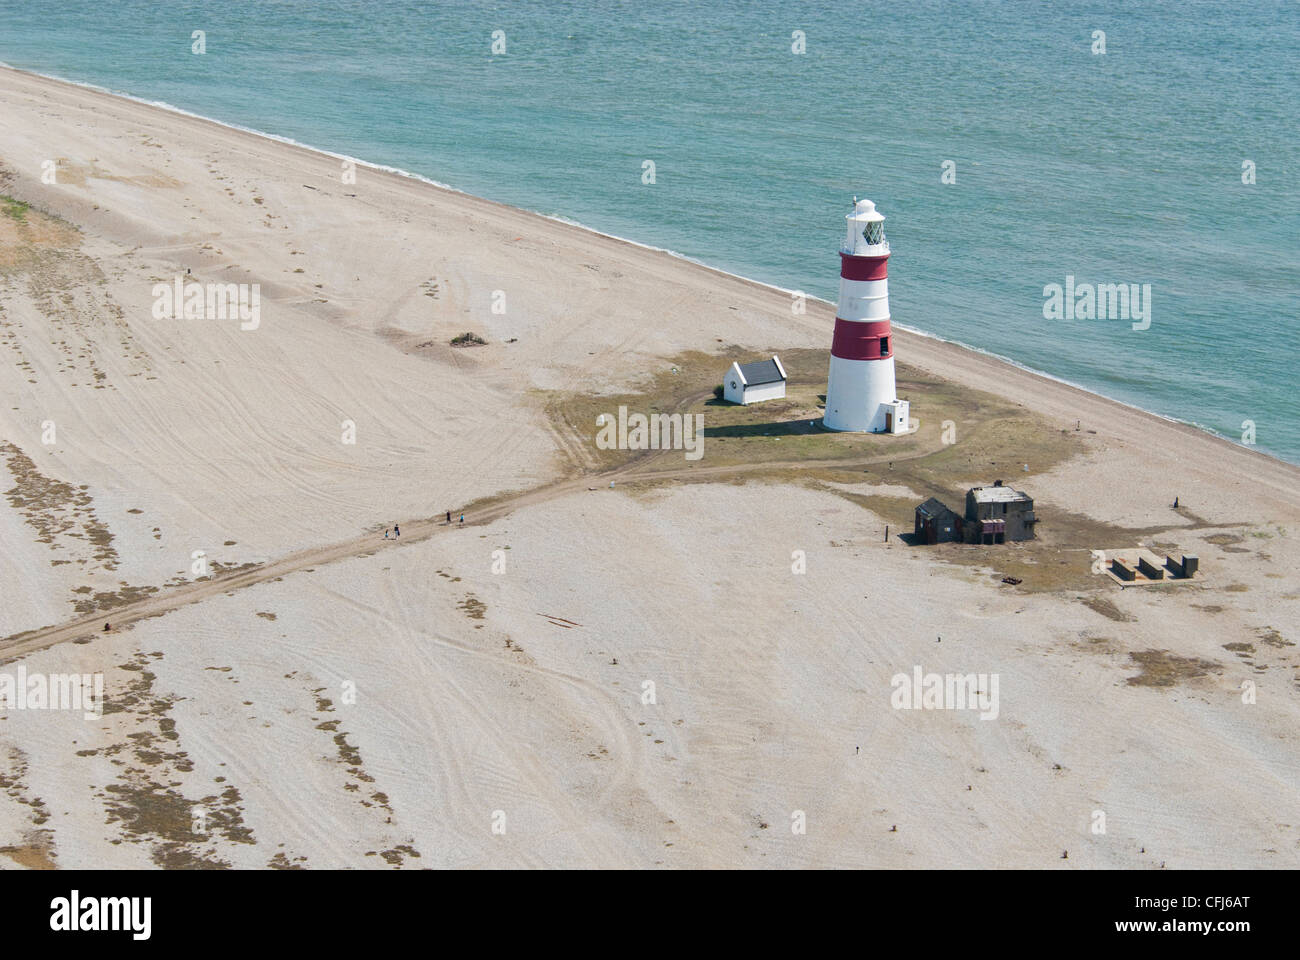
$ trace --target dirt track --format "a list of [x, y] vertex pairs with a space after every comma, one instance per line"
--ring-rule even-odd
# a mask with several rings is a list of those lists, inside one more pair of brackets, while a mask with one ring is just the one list
[[[186, 605], [352, 557], [366, 556], [381, 548], [395, 548], [424, 541], [462, 525], [454, 520], [449, 526], [441, 517], [401, 522], [403, 533], [400, 540], [376, 542], [373, 532], [325, 546], [299, 551], [270, 562], [200, 579], [115, 608], [0, 639], [0, 664], [61, 643], [94, 637], [107, 621], [114, 631], [140, 620], [163, 615]], [[873, 457], [816, 461], [779, 461], [712, 467], [686, 467], [651, 469], [674, 451], [646, 451], [615, 468], [561, 480], [491, 502], [470, 515], [465, 526], [486, 525], [519, 509], [594, 487], [607, 487], [609, 482], [635, 483], [639, 480], [661, 481], [677, 479], [723, 478], [761, 471], [829, 468], [860, 468], [888, 460], [914, 459], [935, 451], [924, 448], [904, 457], [891, 453]], [[676, 409], [685, 409], [700, 398], [692, 395], [679, 403]]]

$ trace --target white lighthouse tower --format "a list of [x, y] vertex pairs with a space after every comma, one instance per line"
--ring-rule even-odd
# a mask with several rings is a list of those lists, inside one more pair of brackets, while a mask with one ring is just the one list
[[823, 423], [829, 430], [844, 431], [904, 433], [910, 431], [908, 402], [897, 400], [887, 283], [887, 262], [891, 251], [883, 229], [884, 216], [877, 211], [872, 200], [859, 200], [847, 217], [847, 235], [841, 250], [841, 283], [832, 345], [829, 378]]

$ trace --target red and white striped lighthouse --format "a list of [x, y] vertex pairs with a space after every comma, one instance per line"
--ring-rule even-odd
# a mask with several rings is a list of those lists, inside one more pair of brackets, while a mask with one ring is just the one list
[[841, 251], [841, 283], [832, 345], [827, 394], [823, 423], [829, 429], [841, 431], [908, 433], [908, 402], [897, 400], [887, 281], [887, 262], [891, 251], [883, 229], [884, 216], [877, 211], [872, 200], [859, 200], [847, 217], [847, 235]]

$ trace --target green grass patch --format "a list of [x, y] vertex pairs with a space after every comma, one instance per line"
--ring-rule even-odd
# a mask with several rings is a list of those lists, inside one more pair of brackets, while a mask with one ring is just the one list
[[19, 223], [25, 223], [27, 214], [30, 209], [30, 205], [26, 203], [4, 195], [0, 195], [0, 212]]

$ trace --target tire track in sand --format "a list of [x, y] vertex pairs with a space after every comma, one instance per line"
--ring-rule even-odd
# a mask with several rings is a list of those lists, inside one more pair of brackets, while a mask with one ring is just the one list
[[[346, 541], [297, 551], [265, 564], [198, 579], [113, 609], [0, 638], [0, 664], [61, 643], [88, 639], [99, 633], [106, 622], [120, 626], [157, 616], [206, 599], [377, 550], [373, 533], [365, 533]], [[550, 482], [521, 493], [505, 496], [475, 511], [469, 526], [487, 525], [517, 510], [582, 491], [594, 482], [639, 480], [657, 481], [703, 477], [717, 478], [776, 469], [804, 470], [822, 467], [855, 468], [885, 461], [915, 459], [935, 452], [925, 447], [904, 458], [891, 453], [868, 458], [819, 461], [782, 461], [714, 467], [683, 467], [651, 470], [647, 468], [674, 451], [643, 450], [621, 465], [607, 470]], [[450, 529], [441, 518], [434, 517], [406, 522], [401, 540], [390, 543], [392, 548], [429, 539]], [[677, 405], [678, 411], [699, 398], [690, 396]]]

